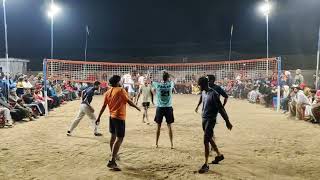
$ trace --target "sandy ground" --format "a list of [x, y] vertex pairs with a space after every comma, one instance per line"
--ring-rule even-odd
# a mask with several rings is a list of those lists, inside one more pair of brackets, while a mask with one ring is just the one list
[[[163, 126], [160, 138], [160, 148], [155, 149], [155, 124], [147, 125], [141, 123], [142, 114], [132, 108], [128, 108], [126, 137], [121, 150], [121, 160], [118, 164], [122, 167], [123, 172], [111, 172], [106, 166], [106, 161], [109, 157], [109, 152], [108, 113], [104, 114], [101, 124], [101, 132], [105, 135], [101, 137], [93, 137], [87, 117], [82, 121], [72, 137], [66, 137], [67, 127], [76, 114], [79, 106], [79, 101], [71, 102], [52, 112], [49, 117], [40, 119], [34, 122], [20, 123], [11, 129], [0, 129], [0, 179], [97, 179], [101, 180], [108, 179], [278, 179], [320, 179], [320, 126], [296, 120], [289, 120], [283, 115], [258, 105], [249, 104], [245, 101], [232, 100], [228, 103], [227, 108], [234, 126], [233, 132], [229, 132], [225, 127], [221, 117], [215, 129], [218, 144], [226, 159], [219, 165], [210, 165], [210, 172], [206, 174], [195, 173], [203, 163], [203, 144], [200, 114], [196, 114], [193, 110], [199, 97], [190, 95], [174, 95], [174, 111], [177, 122], [173, 124], [175, 149], [171, 151], [168, 135], [167, 127]], [[96, 96], [93, 103], [97, 114], [102, 103], [102, 96]], [[150, 110], [150, 119], [153, 119], [155, 109]]]

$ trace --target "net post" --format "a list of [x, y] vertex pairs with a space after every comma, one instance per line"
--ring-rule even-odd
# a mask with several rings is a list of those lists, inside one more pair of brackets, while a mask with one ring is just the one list
[[47, 59], [44, 59], [43, 62], [43, 74], [44, 86], [44, 90], [45, 106], [45, 116], [48, 116], [48, 105], [47, 90]]
[[281, 74], [281, 57], [278, 57], [276, 58], [277, 62], [278, 75], [277, 82], [277, 112], [281, 111], [280, 110], [280, 103], [281, 93], [280, 95], [281, 88], [280, 84]]

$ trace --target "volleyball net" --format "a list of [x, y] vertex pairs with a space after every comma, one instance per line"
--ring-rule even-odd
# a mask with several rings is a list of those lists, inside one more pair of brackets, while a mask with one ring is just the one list
[[279, 62], [278, 58], [270, 58], [268, 59], [257, 59], [233, 61], [207, 62], [195, 63], [174, 63], [168, 64], [126, 63], [98, 62], [90, 62], [66, 60], [48, 59], [44, 61], [44, 70], [46, 74], [46, 78], [49, 80], [62, 80], [74, 82], [84, 82], [105, 81], [114, 75], [122, 75], [130, 73], [134, 77], [141, 75], [145, 75], [153, 81], [161, 80], [163, 71], [169, 72], [176, 84], [187, 84], [196, 82], [199, 77], [211, 74], [216, 76], [217, 81], [226, 79], [233, 80], [241, 77], [241, 79], [259, 79], [268, 77], [276, 73], [277, 74], [279, 70]]

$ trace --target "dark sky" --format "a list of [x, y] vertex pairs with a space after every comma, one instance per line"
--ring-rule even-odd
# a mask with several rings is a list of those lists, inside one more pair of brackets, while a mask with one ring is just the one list
[[[222, 59], [226, 59], [229, 45], [230, 27], [234, 23], [233, 51], [243, 57], [264, 56], [265, 52], [265, 20], [257, 11], [257, 7], [263, 0], [163, 0], [55, 0], [64, 10], [56, 17], [54, 33], [55, 37], [55, 58], [62, 59], [84, 59], [85, 26], [89, 24], [90, 30], [88, 59], [101, 61], [105, 60], [128, 61], [133, 58], [160, 56], [179, 56], [194, 57], [208, 55]], [[320, 23], [320, 0], [273, 0], [274, 8], [270, 17], [270, 51], [272, 55], [278, 56], [288, 54], [302, 54], [307, 55], [316, 53], [317, 45], [317, 33]], [[32, 62], [29, 67], [34, 70], [40, 70], [42, 59], [50, 56], [50, 22], [46, 15], [49, 0], [7, 0], [7, 11], [9, 38], [9, 56], [30, 59]], [[4, 38], [3, 21], [1, 15], [0, 24], [0, 53], [4, 58]]]

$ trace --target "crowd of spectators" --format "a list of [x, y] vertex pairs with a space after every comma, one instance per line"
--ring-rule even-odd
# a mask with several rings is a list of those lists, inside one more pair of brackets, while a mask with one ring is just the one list
[[[294, 78], [289, 71], [285, 71], [285, 72], [281, 74], [280, 85], [280, 105], [282, 112], [290, 117], [315, 123], [320, 123], [320, 90], [316, 90], [315, 85], [307, 85], [302, 74], [300, 69], [297, 69]], [[226, 79], [217, 83], [219, 85], [232, 97], [238, 99], [247, 99], [250, 103], [254, 103], [261, 104], [268, 108], [277, 108], [278, 81], [277, 74], [274, 74], [268, 78], [262, 79], [251, 79], [239, 78], [235, 80], [228, 80]]]
[[[52, 110], [65, 103], [79, 98], [80, 92], [90, 85], [86, 83], [73, 83], [66, 81], [46, 81], [46, 86], [41, 74], [36, 76], [30, 75], [30, 76], [19, 74], [7, 80], [2, 72], [0, 75], [0, 126], [3, 125], [10, 127], [17, 121], [32, 121], [45, 114], [45, 109], [44, 88], [47, 87], [48, 109]], [[313, 123], [320, 123], [320, 90], [316, 90], [314, 85], [310, 86], [306, 84], [300, 69], [297, 69], [293, 77], [289, 71], [284, 71], [280, 77], [280, 101], [282, 112], [297, 119], [309, 121]], [[229, 96], [238, 99], [246, 99], [251, 103], [261, 104], [268, 108], [276, 108], [277, 104], [278, 84], [278, 78], [276, 72], [268, 78], [262, 79], [250, 79], [240, 76], [233, 80], [226, 79], [215, 82], [224, 89]], [[200, 91], [196, 83], [177, 83], [175, 86], [175, 93], [182, 94], [199, 94]], [[108, 86], [106, 82], [101, 82], [100, 93], [104, 93]]]
[[85, 83], [73, 83], [65, 81], [48, 81], [44, 82], [41, 74], [36, 76], [30, 75], [30, 76], [19, 74], [12, 77], [8, 80], [6, 76], [2, 72], [0, 75], [0, 127], [8, 126], [6, 127], [12, 127], [16, 121], [32, 121], [39, 118], [39, 116], [45, 116], [45, 101], [44, 94], [45, 86], [47, 91], [48, 109], [50, 111], [69, 101], [72, 101], [79, 98], [79, 95], [82, 90], [86, 88], [89, 84]]

